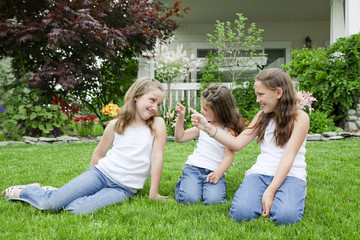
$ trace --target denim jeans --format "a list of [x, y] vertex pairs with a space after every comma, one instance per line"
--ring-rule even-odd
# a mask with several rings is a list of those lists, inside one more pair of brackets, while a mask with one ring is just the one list
[[62, 187], [56, 190], [44, 190], [38, 187], [33, 187], [35, 186], [25, 188], [20, 194], [20, 198], [14, 199], [9, 199], [9, 201], [17, 200], [26, 202], [41, 210], [51, 210], [56, 211], [64, 209], [70, 211], [74, 214], [87, 214], [99, 209], [108, 205], [117, 203], [132, 197], [135, 193], [123, 186], [113, 182], [95, 167], [93, 167], [69, 182]]
[[175, 198], [178, 202], [183, 204], [192, 203], [199, 201], [203, 199], [203, 203], [207, 205], [215, 203], [222, 203], [226, 202], [226, 182], [224, 174], [216, 184], [210, 183], [206, 181], [207, 175], [214, 171], [207, 169], [201, 168], [191, 165], [187, 165], [183, 170], [182, 175], [176, 185], [175, 190]]
[[[274, 197], [274, 201], [270, 210], [270, 219], [276, 221], [276, 223], [280, 225], [285, 224], [291, 224], [301, 220], [304, 212], [305, 202], [305, 196], [306, 182], [296, 177], [287, 176], [283, 183], [277, 191]], [[262, 213], [262, 198], [263, 194], [272, 181], [273, 176], [262, 175], [253, 173], [246, 177], [235, 194], [229, 213], [230, 217], [238, 221], [249, 220], [258, 218]]]

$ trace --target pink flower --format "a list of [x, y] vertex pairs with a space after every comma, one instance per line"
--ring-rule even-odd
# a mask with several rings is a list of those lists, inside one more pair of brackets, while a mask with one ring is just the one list
[[318, 100], [311, 95], [313, 94], [309, 92], [305, 92], [299, 91], [297, 93], [297, 100], [299, 105], [302, 109], [306, 109], [304, 108], [308, 107], [310, 114], [313, 109], [311, 106], [313, 104], [311, 103]]
[[172, 113], [168, 112], [166, 114], [166, 118], [172, 118], [170, 119], [174, 118], [174, 111], [170, 112]]

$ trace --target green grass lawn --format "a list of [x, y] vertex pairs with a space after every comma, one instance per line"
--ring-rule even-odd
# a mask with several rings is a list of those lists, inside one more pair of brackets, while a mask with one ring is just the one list
[[[239, 223], [232, 220], [228, 215], [232, 199], [244, 176], [245, 171], [251, 167], [260, 151], [259, 146], [254, 142], [236, 154], [234, 161], [227, 173], [227, 203], [207, 206], [200, 203], [184, 206], [177, 203], [174, 198], [174, 188], [188, 155], [192, 152], [196, 142], [180, 143], [167, 142], [164, 156], [164, 167], [160, 189], [160, 194], [169, 196], [169, 199], [158, 201], [148, 199], [149, 181], [147, 181], [144, 188], [133, 199], [97, 211], [88, 215], [73, 215], [68, 212], [53, 213], [40, 211], [26, 204], [20, 203], [9, 203], [2, 197], [0, 201], [0, 239], [360, 239], [360, 138], [327, 142], [308, 142], [306, 157], [308, 175], [307, 180], [308, 193], [303, 220], [290, 226], [278, 226], [267, 218], [261, 217], [257, 220]], [[9, 186], [34, 182], [59, 187], [86, 170], [88, 167], [95, 143], [54, 146], [8, 146], [0, 148], [0, 189], [3, 190]]]

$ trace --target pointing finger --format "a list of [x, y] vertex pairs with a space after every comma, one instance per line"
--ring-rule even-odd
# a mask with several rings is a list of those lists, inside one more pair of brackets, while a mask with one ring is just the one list
[[199, 114], [196, 110], [190, 107], [189, 106], [189, 110], [194, 114]]

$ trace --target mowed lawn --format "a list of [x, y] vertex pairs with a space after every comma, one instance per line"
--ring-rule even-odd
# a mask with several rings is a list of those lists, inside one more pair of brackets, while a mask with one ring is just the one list
[[[232, 220], [228, 215], [232, 199], [244, 176], [245, 171], [251, 167], [260, 151], [260, 145], [254, 142], [236, 154], [232, 165], [227, 173], [227, 203], [208, 206], [199, 203], [184, 206], [177, 203], [174, 198], [174, 189], [188, 155], [191, 154], [196, 145], [195, 141], [184, 143], [167, 142], [164, 154], [164, 166], [159, 193], [170, 197], [159, 202], [147, 198], [150, 184], [149, 178], [142, 190], [132, 199], [97, 211], [88, 215], [73, 215], [68, 212], [42, 212], [24, 203], [8, 203], [4, 197], [0, 201], [0, 239], [360, 239], [360, 138], [326, 142], [308, 142], [306, 157], [308, 175], [307, 180], [307, 197], [303, 220], [298, 223], [287, 226], [278, 226], [267, 218], [261, 217], [257, 220], [239, 223]], [[87, 169], [96, 143], [48, 146], [6, 146], [0, 148], [0, 185], [1, 191], [11, 185], [25, 184], [33, 182], [60, 187]]]

